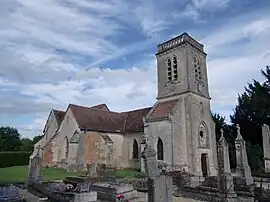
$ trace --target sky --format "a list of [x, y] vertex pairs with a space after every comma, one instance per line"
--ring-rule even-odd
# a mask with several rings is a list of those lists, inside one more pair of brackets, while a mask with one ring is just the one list
[[207, 55], [207, 62], [209, 85], [212, 111], [227, 117], [232, 113], [237, 101], [237, 95], [243, 92], [245, 85], [253, 79], [262, 80], [260, 70], [270, 63], [270, 0], [264, 0], [165, 0], [41, 0], [1, 0], [0, 15], [0, 125], [16, 127], [24, 138], [40, 135], [51, 108], [65, 110], [69, 103], [89, 106], [104, 103], [113, 111], [125, 111], [150, 106], [155, 103], [157, 92], [156, 57], [157, 45], [181, 33], [186, 32], [200, 42], [204, 44]]

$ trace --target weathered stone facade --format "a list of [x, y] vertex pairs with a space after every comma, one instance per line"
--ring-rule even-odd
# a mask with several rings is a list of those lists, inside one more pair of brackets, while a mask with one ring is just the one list
[[[146, 117], [145, 130], [145, 134], [149, 137], [151, 146], [157, 149], [157, 139], [160, 138], [164, 145], [164, 157], [163, 161], [168, 164], [173, 166], [177, 166], [184, 170], [196, 175], [217, 175], [217, 159], [215, 130], [215, 126], [211, 116], [210, 107], [210, 100], [208, 88], [208, 83], [206, 65], [206, 54], [204, 53], [203, 46], [185, 33], [159, 46], [159, 50], [157, 54], [158, 90], [158, 98], [157, 102]], [[162, 116], [159, 112], [167, 103], [171, 103], [172, 106], [167, 114]]]
[[99, 105], [92, 107], [85, 107], [74, 105], [69, 105], [63, 117], [50, 115], [45, 128], [52, 128], [48, 134], [44, 133], [44, 138], [37, 144], [47, 145], [44, 147], [43, 156], [44, 164], [71, 167], [79, 166], [86, 169], [87, 164], [95, 162], [108, 164], [119, 167], [124, 167], [141, 168], [142, 163], [140, 151], [143, 149], [144, 144], [140, 144], [145, 136], [146, 140], [157, 152], [157, 157], [159, 162], [178, 169], [185, 170], [193, 174], [200, 175], [217, 175], [217, 153], [215, 131], [215, 125], [211, 117], [206, 64], [206, 55], [204, 52], [203, 46], [185, 33], [165, 43], [158, 46], [157, 61], [158, 93], [157, 101], [153, 107], [127, 112], [123, 112], [119, 113], [110, 111], [105, 104]]

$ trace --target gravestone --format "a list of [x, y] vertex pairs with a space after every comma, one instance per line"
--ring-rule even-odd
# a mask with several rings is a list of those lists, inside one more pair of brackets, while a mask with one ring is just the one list
[[232, 198], [237, 196], [237, 195], [234, 189], [233, 178], [230, 167], [229, 154], [228, 143], [227, 143], [223, 133], [223, 129], [221, 129], [221, 134], [220, 138], [218, 142], [218, 158], [219, 174], [218, 172], [219, 188], [222, 194], [226, 193], [228, 198]]
[[243, 178], [245, 182], [246, 185], [250, 185], [253, 184], [253, 178], [251, 175], [251, 170], [249, 166], [247, 157], [246, 146], [245, 142], [241, 135], [239, 126], [237, 123], [237, 136], [235, 140], [236, 156], [237, 163], [236, 172], [237, 177]]
[[37, 152], [32, 154], [29, 158], [28, 173], [28, 180], [27, 185], [30, 186], [34, 185], [35, 184], [40, 184], [42, 180], [41, 179], [40, 172], [42, 160], [40, 156], [40, 146], [38, 146]]
[[91, 177], [96, 177], [97, 175], [97, 163], [90, 163], [92, 164], [88, 164], [87, 167], [87, 175]]
[[[143, 152], [145, 147], [147, 138], [146, 137], [144, 134], [141, 143], [140, 141], [141, 147], [141, 154]], [[145, 167], [145, 163], [144, 163], [143, 159], [139, 162], [141, 162], [141, 167], [140, 165], [141, 169], [141, 172], [145, 172], [146, 171]]]
[[115, 196], [119, 195], [123, 195], [126, 201], [127, 200], [135, 200], [137, 197], [137, 191], [133, 189], [133, 185], [131, 184], [126, 184], [107, 182], [97, 182], [91, 185], [91, 190], [97, 192], [97, 198], [102, 201], [115, 201]]
[[8, 185], [10, 186], [0, 186], [0, 201], [3, 202], [17, 202], [22, 201], [23, 196], [20, 193], [18, 188], [12, 185]]
[[266, 173], [270, 173], [270, 133], [269, 126], [265, 124], [262, 127], [263, 146], [264, 155], [264, 159], [265, 171]]
[[148, 202], [164, 202], [164, 201], [168, 202], [172, 202], [172, 194], [173, 190], [172, 181], [172, 177], [170, 176], [161, 174], [161, 173], [158, 167], [158, 163], [156, 159], [156, 154], [155, 150], [151, 148], [148, 144], [146, 144], [143, 153], [142, 151], [142, 156], [144, 160], [146, 172], [148, 176]]

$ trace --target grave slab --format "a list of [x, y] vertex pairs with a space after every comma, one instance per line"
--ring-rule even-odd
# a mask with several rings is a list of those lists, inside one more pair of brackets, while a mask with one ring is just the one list
[[137, 198], [137, 190], [136, 192], [133, 188], [133, 185], [129, 184], [113, 184], [109, 182], [99, 182], [92, 184], [91, 189], [92, 190], [97, 192], [97, 197], [99, 200], [114, 201], [114, 196], [123, 194], [126, 197], [124, 198], [129, 200]]

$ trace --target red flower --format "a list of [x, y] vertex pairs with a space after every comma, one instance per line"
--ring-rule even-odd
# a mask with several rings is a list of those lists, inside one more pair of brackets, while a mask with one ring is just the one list
[[126, 197], [122, 194], [119, 194], [115, 196], [117, 200], [118, 199], [124, 199]]

